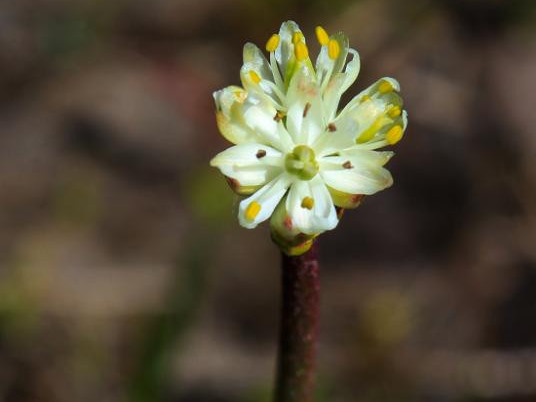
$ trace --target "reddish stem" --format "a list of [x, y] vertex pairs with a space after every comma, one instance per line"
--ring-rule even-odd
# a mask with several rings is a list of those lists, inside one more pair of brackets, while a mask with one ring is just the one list
[[282, 254], [282, 298], [281, 321], [275, 402], [312, 402], [314, 398], [316, 348], [318, 328], [319, 298], [320, 285], [319, 280], [319, 267], [315, 243], [309, 251], [299, 256], [292, 257]]

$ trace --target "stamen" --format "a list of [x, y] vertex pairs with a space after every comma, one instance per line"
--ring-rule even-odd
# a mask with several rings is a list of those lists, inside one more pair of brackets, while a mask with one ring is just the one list
[[338, 41], [334, 39], [330, 39], [328, 45], [328, 56], [333, 60], [334, 60], [339, 56], [340, 52], [340, 46]]
[[363, 95], [360, 100], [362, 101], [360, 102], [365, 102], [371, 100], [371, 97], [368, 95]]
[[273, 120], [277, 122], [281, 121], [284, 116], [285, 116], [284, 112], [280, 111], [277, 111], [273, 119]]
[[261, 78], [255, 71], [251, 70], [250, 69], [249, 74], [251, 79], [255, 84], [259, 84], [261, 82]]
[[318, 25], [315, 29], [315, 31], [317, 38], [318, 42], [323, 46], [328, 45], [329, 41], [329, 37], [327, 33], [323, 27], [319, 26]]
[[311, 103], [307, 102], [305, 105], [303, 113], [303, 118], [307, 118], [306, 117], [311, 107]]
[[389, 129], [385, 136], [386, 140], [388, 144], [393, 145], [400, 141], [403, 135], [403, 130], [401, 126], [397, 125]]
[[246, 100], [247, 95], [245, 91], [241, 91], [237, 90], [238, 91], [234, 91], [233, 93], [237, 101], [240, 103], [244, 102], [245, 98]]
[[278, 34], [273, 34], [268, 40], [266, 44], [266, 50], [269, 52], [274, 52], [277, 48], [279, 44], [280, 40], [280, 38]]
[[329, 123], [328, 126], [328, 131], [333, 132], [335, 132], [337, 128], [335, 124], [333, 123]]
[[274, 93], [281, 101], [285, 102], [286, 97], [285, 95], [277, 85], [272, 82], [266, 79], [265, 84], [271, 88]]
[[274, 52], [270, 52], [270, 65], [274, 78], [274, 79], [276, 86], [281, 87], [283, 86], [283, 81], [277, 63]]
[[384, 81], [379, 85], [378, 90], [381, 94], [385, 94], [390, 92], [394, 89], [392, 85], [388, 81]]
[[257, 159], [260, 159], [266, 156], [266, 151], [262, 149], [261, 149], [257, 151], [256, 156]]
[[295, 31], [297, 32], [294, 32], [292, 39], [293, 44], [295, 45], [299, 42], [301, 42], [304, 38], [303, 34], [299, 31]]
[[308, 49], [304, 42], [298, 41], [300, 42], [295, 43], [294, 50], [296, 59], [300, 62], [308, 58]]
[[314, 207], [314, 199], [308, 196], [303, 198], [301, 203], [301, 207], [310, 210]]
[[347, 161], [342, 164], [342, 166], [343, 168], [348, 169], [352, 169], [354, 167], [350, 161]]
[[261, 205], [256, 201], [252, 201], [247, 207], [245, 210], [244, 215], [245, 213], [245, 218], [249, 221], [253, 221], [261, 210]]
[[389, 109], [387, 113], [389, 117], [394, 118], [398, 117], [401, 113], [401, 110], [399, 106], [393, 106], [393, 107]]
[[364, 131], [363, 132], [357, 140], [358, 143], [362, 143], [370, 141], [378, 131], [383, 128], [385, 124], [390, 123], [390, 119], [389, 121], [385, 116], [380, 116]]

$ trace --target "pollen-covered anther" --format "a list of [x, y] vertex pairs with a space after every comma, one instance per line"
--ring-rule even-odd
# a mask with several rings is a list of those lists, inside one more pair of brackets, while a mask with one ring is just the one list
[[261, 205], [257, 202], [256, 201], [252, 201], [247, 207], [244, 212], [245, 218], [249, 221], [253, 221], [259, 213], [261, 209]]
[[234, 91], [234, 93], [233, 93], [235, 98], [239, 103], [243, 103], [247, 97], [247, 93], [244, 91], [240, 91], [236, 90], [238, 91]]
[[259, 84], [261, 81], [261, 77], [255, 71], [251, 70], [249, 72], [250, 79], [256, 84]]
[[333, 123], [329, 123], [327, 127], [328, 131], [331, 132], [335, 132], [337, 129], [336, 125]]
[[310, 210], [312, 210], [314, 206], [314, 199], [308, 196], [303, 198], [301, 203], [301, 207]]
[[401, 126], [397, 125], [389, 129], [385, 135], [386, 140], [388, 144], [393, 145], [400, 141], [403, 135], [403, 130]]
[[266, 50], [269, 52], [274, 52], [277, 48], [279, 44], [280, 40], [280, 38], [278, 34], [273, 34], [268, 40], [266, 44]]
[[394, 88], [393, 87], [391, 83], [387, 81], [384, 81], [379, 85], [378, 90], [381, 94], [385, 94], [393, 91]]
[[274, 116], [273, 120], [277, 122], [280, 122], [282, 120], [285, 115], [285, 113], [281, 111], [277, 111]]
[[389, 117], [394, 118], [395, 118], [401, 115], [401, 110], [399, 106], [393, 106], [393, 107], [389, 109], [387, 113]]
[[295, 43], [294, 47], [294, 51], [296, 59], [300, 62], [308, 58], [308, 49], [304, 42], [298, 41], [300, 42]]
[[316, 36], [319, 43], [323, 46], [327, 45], [329, 42], [329, 37], [327, 33], [323, 27], [321, 26], [317, 26], [315, 29]]
[[328, 54], [329, 58], [333, 60], [337, 59], [340, 53], [340, 46], [338, 41], [334, 39], [330, 39], [328, 45]]
[[349, 161], [347, 161], [342, 164], [342, 166], [343, 168], [348, 169], [352, 169], [353, 167], [352, 163]]
[[293, 33], [292, 42], [295, 45], [303, 40], [304, 38], [303, 34], [299, 31], [297, 31]]
[[309, 111], [311, 107], [311, 103], [307, 102], [305, 105], [303, 113], [303, 118], [306, 118]]
[[256, 158], [259, 159], [260, 159], [266, 156], [266, 151], [262, 149], [259, 149], [256, 154]]

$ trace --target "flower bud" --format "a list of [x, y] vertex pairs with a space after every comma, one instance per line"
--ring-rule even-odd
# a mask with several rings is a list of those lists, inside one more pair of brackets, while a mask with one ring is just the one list
[[295, 256], [300, 255], [309, 250], [313, 243], [314, 239], [319, 234], [304, 234], [294, 227], [291, 216], [289, 214], [285, 206], [286, 202], [286, 196], [280, 202], [272, 215], [270, 222], [271, 235], [272, 239], [281, 250], [281, 251], [290, 256]]

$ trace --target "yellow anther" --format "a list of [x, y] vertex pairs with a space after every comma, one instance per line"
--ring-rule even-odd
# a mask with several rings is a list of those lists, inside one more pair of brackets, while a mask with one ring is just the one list
[[384, 81], [379, 85], [378, 90], [379, 92], [383, 94], [391, 92], [394, 89], [392, 85], [388, 81]]
[[280, 38], [278, 34], [273, 34], [269, 39], [266, 44], [266, 50], [269, 52], [274, 52], [277, 48], [279, 44], [280, 40]]
[[394, 118], [398, 117], [401, 113], [401, 110], [399, 106], [394, 106], [390, 108], [387, 113], [389, 117]]
[[397, 125], [389, 129], [385, 136], [387, 142], [391, 145], [393, 145], [400, 141], [403, 135], [403, 130], [401, 126]]
[[304, 39], [303, 33], [299, 31], [295, 31], [292, 38], [293, 45], [294, 43], [295, 45], [299, 42], [302, 42], [302, 39]]
[[364, 143], [370, 141], [375, 135], [379, 131], [387, 124], [392, 122], [383, 115], [379, 117], [364, 131], [361, 134], [357, 139], [357, 143]]
[[303, 198], [301, 203], [301, 207], [310, 210], [314, 207], [314, 199], [308, 196]]
[[252, 201], [247, 207], [244, 212], [245, 216], [245, 217], [248, 221], [252, 221], [256, 218], [259, 213], [261, 209], [261, 205], [256, 201]]
[[365, 102], [371, 100], [371, 97], [368, 95], [363, 95], [361, 98], [361, 102]]
[[233, 92], [235, 98], [239, 103], [243, 103], [247, 96], [245, 91], [241, 91], [237, 90]]
[[327, 33], [323, 27], [319, 26], [317, 26], [315, 30], [318, 42], [323, 46], [328, 45], [329, 41], [329, 37]]
[[296, 59], [300, 62], [308, 58], [308, 49], [304, 42], [297, 42], [294, 46], [294, 50]]
[[340, 52], [340, 46], [338, 41], [334, 39], [330, 39], [328, 43], [328, 55], [331, 59], [335, 59], [339, 56]]
[[259, 84], [261, 82], [261, 78], [255, 71], [251, 70], [250, 69], [249, 74], [251, 79], [255, 84]]

